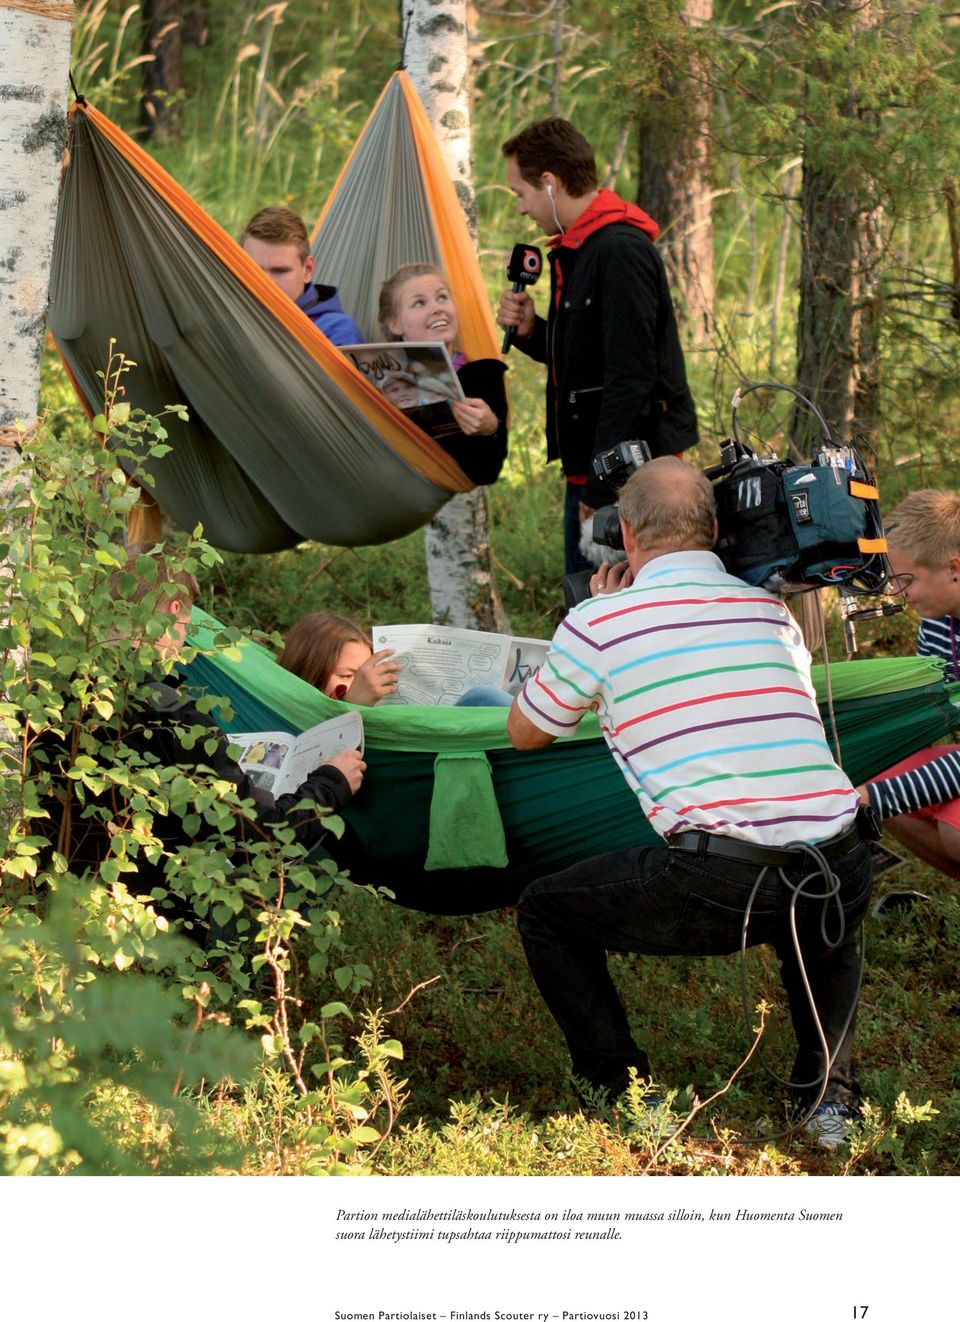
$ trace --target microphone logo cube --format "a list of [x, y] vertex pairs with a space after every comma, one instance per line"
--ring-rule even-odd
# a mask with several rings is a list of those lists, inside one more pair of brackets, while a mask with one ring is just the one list
[[542, 255], [539, 249], [535, 246], [523, 244], [516, 244], [513, 248], [507, 269], [508, 280], [515, 285], [530, 285], [536, 282], [542, 271]]

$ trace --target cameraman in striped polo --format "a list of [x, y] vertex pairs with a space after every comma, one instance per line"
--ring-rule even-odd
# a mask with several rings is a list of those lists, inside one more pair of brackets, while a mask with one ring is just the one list
[[575, 1075], [613, 1099], [628, 1084], [630, 1068], [649, 1079], [649, 1059], [635, 1041], [606, 966], [606, 951], [714, 956], [739, 950], [746, 918], [746, 945], [767, 943], [776, 948], [798, 1046], [791, 1082], [809, 1130], [824, 1147], [844, 1142], [862, 1100], [851, 1050], [861, 967], [856, 935], [872, 890], [871, 864], [858, 819], [858, 796], [827, 746], [810, 675], [810, 659], [797, 624], [779, 599], [728, 574], [712, 549], [718, 536], [712, 487], [700, 471], [673, 456], [646, 463], [621, 489], [619, 503], [627, 565], [600, 569], [591, 582], [592, 597], [571, 611], [556, 631], [545, 665], [526, 684], [511, 708], [507, 729], [515, 748], [535, 749], [574, 732], [585, 713], [596, 711], [607, 745], [661, 842], [591, 859], [528, 886], [519, 903], [519, 928], [534, 980], [567, 1040]]

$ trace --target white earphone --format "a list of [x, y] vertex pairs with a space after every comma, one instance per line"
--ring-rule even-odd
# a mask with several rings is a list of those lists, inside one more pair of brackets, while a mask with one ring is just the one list
[[554, 199], [552, 183], [546, 182], [545, 189], [547, 195], [550, 200], [553, 213], [553, 217], [559, 233], [562, 234], [565, 232], [564, 228], [559, 219], [557, 212], [556, 204]]

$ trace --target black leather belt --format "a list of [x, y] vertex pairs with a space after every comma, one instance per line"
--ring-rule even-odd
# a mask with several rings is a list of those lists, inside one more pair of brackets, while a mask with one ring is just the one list
[[[671, 836], [666, 842], [669, 848], [700, 854], [724, 857], [761, 866], [784, 867], [797, 867], [811, 864], [810, 855], [801, 849], [760, 846], [727, 836], [696, 830], [684, 830]], [[857, 820], [840, 835], [813, 847], [829, 862], [840, 859], [858, 847], [864, 839]]]

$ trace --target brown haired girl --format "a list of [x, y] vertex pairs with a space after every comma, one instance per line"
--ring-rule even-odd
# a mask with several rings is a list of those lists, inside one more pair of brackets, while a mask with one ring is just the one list
[[396, 693], [400, 664], [391, 660], [393, 648], [374, 653], [367, 635], [355, 621], [329, 611], [315, 611], [301, 617], [287, 633], [284, 647], [278, 659], [279, 664], [334, 699], [371, 707], [383, 698]]

